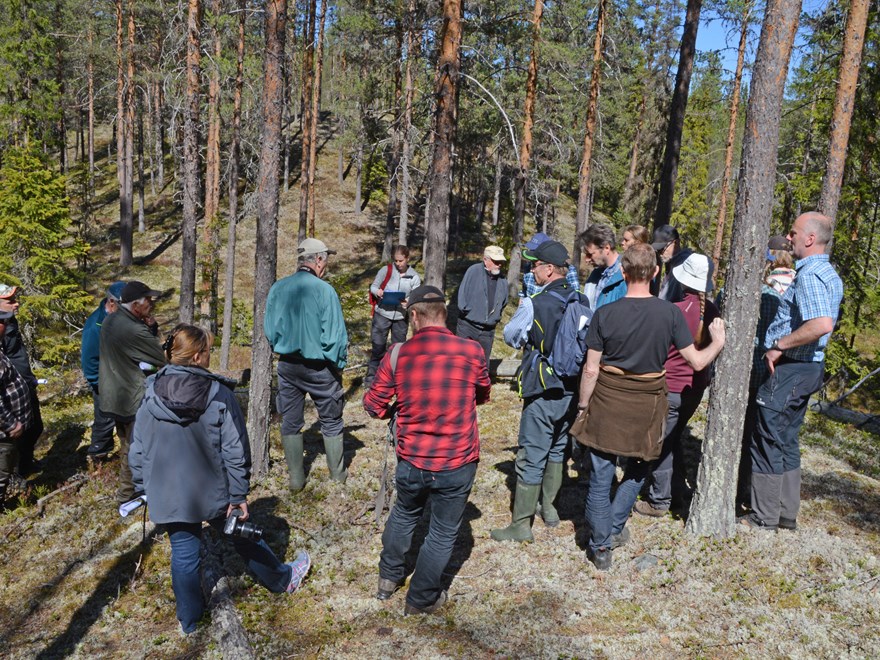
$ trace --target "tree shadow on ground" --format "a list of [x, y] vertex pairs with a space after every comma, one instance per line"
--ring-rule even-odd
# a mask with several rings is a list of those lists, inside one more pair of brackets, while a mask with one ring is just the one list
[[828, 472], [820, 474], [805, 471], [802, 475], [802, 501], [823, 500], [827, 503], [829, 509], [839, 516], [841, 523], [846, 523], [875, 533], [880, 532], [880, 494], [859, 482], [859, 480], [837, 472]]
[[[151, 552], [153, 547], [153, 540], [159, 533], [160, 528], [154, 528], [148, 534], [144, 542], [135, 545], [127, 551], [119, 555], [86, 600], [72, 615], [66, 630], [52, 641], [50, 645], [35, 656], [39, 659], [61, 658], [69, 656], [86, 636], [93, 625], [102, 615], [105, 607], [115, 599], [126, 585], [131, 582], [145, 556]], [[56, 591], [61, 589], [66, 577], [81, 561], [77, 560], [66, 567], [48, 586], [42, 593], [40, 598], [33, 601], [29, 610], [23, 617], [22, 622], [33, 614], [43, 601], [51, 600]], [[104, 542], [109, 543], [113, 534], [118, 530], [109, 530]]]
[[[306, 478], [307, 480], [310, 474], [314, 463], [319, 460], [324, 460], [318, 457], [325, 455], [323, 435], [320, 430], [320, 420], [316, 420], [312, 425], [303, 431], [304, 461], [303, 465]], [[366, 427], [363, 423], [358, 425], [346, 425], [343, 430], [344, 464], [345, 469], [351, 466], [359, 450], [363, 449], [365, 445], [355, 433]]]

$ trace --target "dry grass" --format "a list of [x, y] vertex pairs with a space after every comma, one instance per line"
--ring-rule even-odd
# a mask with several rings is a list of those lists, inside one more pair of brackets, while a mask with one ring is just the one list
[[[371, 506], [385, 457], [384, 424], [366, 417], [360, 406], [362, 368], [347, 371], [346, 454], [351, 474], [345, 487], [329, 481], [314, 410], [307, 415], [306, 444], [308, 483], [303, 493], [290, 495], [274, 422], [271, 473], [252, 489], [254, 518], [266, 528], [269, 545], [289, 559], [300, 547], [310, 550], [315, 564], [304, 586], [295, 596], [273, 595], [253, 583], [234, 552], [225, 556], [225, 567], [233, 577], [234, 601], [258, 657], [473, 657], [620, 658], [737, 657], [858, 658], [875, 656], [880, 639], [880, 483], [876, 469], [877, 438], [810, 415], [804, 430], [804, 501], [798, 533], [744, 533], [720, 542], [686, 535], [680, 519], [631, 519], [632, 542], [615, 553], [613, 570], [600, 574], [585, 560], [583, 520], [584, 483], [577, 479], [565, 480], [559, 505], [564, 522], [554, 530], [535, 522], [535, 542], [527, 545], [491, 542], [488, 530], [508, 522], [520, 402], [504, 382], [494, 385], [492, 401], [480, 410], [482, 457], [463, 528], [446, 575], [452, 601], [435, 617], [403, 618], [403, 591], [384, 603], [374, 599], [381, 529], [374, 524]], [[91, 401], [58, 397], [46, 404], [47, 435], [38, 450], [51, 466], [33, 482], [18, 507], [0, 516], [0, 639], [6, 658], [98, 657], [219, 657], [217, 647], [206, 632], [182, 640], [174, 616], [167, 537], [155, 533], [141, 546], [141, 520], [120, 520], [114, 511], [114, 467], [105, 466], [80, 487], [49, 501], [41, 518], [33, 501], [83, 469]], [[332, 272], [352, 324], [352, 365], [362, 361], [367, 341], [366, 286], [375, 273], [378, 213], [358, 217], [342, 210], [350, 204], [351, 192], [323, 179], [318, 236], [341, 251]], [[158, 262], [130, 269], [128, 275], [165, 287], [176, 286], [178, 245], [171, 247]], [[283, 198], [278, 276], [292, 271], [296, 192]], [[253, 250], [253, 219], [242, 224], [238, 289], [246, 292]], [[150, 252], [165, 229], [158, 227], [136, 238], [136, 255]], [[112, 255], [104, 254], [103, 280], [113, 272]], [[237, 349], [234, 365], [247, 366], [247, 349]], [[170, 320], [175, 303], [165, 302], [159, 315]], [[510, 352], [498, 343], [496, 357]], [[698, 447], [698, 428], [689, 446]]]

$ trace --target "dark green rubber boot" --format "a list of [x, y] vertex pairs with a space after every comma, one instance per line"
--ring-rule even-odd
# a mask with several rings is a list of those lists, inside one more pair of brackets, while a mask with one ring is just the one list
[[491, 538], [497, 541], [513, 540], [519, 542], [534, 541], [531, 529], [531, 518], [535, 511], [538, 498], [541, 488], [540, 484], [529, 485], [518, 480], [516, 488], [511, 524], [505, 528], [492, 530]]
[[303, 489], [305, 484], [305, 480], [303, 464], [303, 433], [291, 435], [282, 435], [282, 443], [289, 474], [289, 487], [291, 491], [297, 492]]

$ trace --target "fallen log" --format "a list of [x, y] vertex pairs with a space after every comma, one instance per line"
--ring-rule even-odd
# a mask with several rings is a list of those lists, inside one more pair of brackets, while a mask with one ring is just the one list
[[850, 424], [860, 429], [876, 434], [880, 435], [880, 418], [876, 415], [870, 415], [847, 409], [830, 402], [815, 400], [810, 403], [810, 409], [827, 416], [835, 420]]

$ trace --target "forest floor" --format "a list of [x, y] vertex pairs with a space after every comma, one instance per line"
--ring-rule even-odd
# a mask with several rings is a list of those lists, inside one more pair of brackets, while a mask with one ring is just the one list
[[[376, 249], [382, 212], [353, 213], [350, 181], [343, 190], [324, 178], [318, 208], [318, 237], [340, 251], [331, 264], [331, 280], [340, 292], [353, 344], [346, 373], [345, 447], [350, 479], [342, 486], [329, 480], [314, 408], [307, 413], [306, 445], [308, 482], [304, 491], [290, 495], [275, 418], [272, 425], [271, 468], [267, 478], [254, 482], [250, 498], [254, 520], [265, 528], [268, 544], [289, 561], [300, 548], [310, 551], [314, 564], [302, 588], [293, 596], [271, 594], [255, 584], [232, 549], [223, 556], [234, 605], [256, 657], [410, 658], [473, 657], [619, 658], [738, 657], [853, 658], [876, 657], [880, 636], [880, 466], [877, 436], [809, 413], [803, 431], [803, 504], [797, 532], [740, 532], [732, 539], [716, 540], [686, 535], [681, 517], [631, 518], [632, 542], [615, 552], [612, 570], [600, 573], [585, 559], [584, 476], [572, 470], [560, 494], [561, 525], [553, 530], [536, 520], [534, 544], [495, 543], [488, 530], [508, 523], [520, 402], [506, 381], [494, 383], [491, 402], [480, 409], [481, 459], [462, 530], [445, 576], [451, 600], [436, 616], [403, 617], [404, 589], [384, 603], [374, 599], [381, 531], [372, 508], [383, 466], [394, 464], [385, 443], [385, 424], [367, 417], [360, 404], [369, 328], [365, 290], [380, 265]], [[47, 466], [0, 518], [0, 644], [5, 657], [217, 658], [221, 647], [208, 626], [183, 639], [174, 615], [167, 537], [148, 523], [143, 543], [141, 517], [121, 519], [115, 510], [115, 462], [90, 472], [85, 467], [92, 405], [76, 372], [55, 373], [42, 396], [47, 431], [37, 451]], [[164, 289], [174, 289], [178, 280], [179, 243], [124, 274]], [[279, 277], [292, 271], [296, 196], [284, 196], [279, 236]], [[240, 225], [238, 290], [251, 288], [254, 222], [252, 218]], [[148, 254], [174, 231], [168, 218], [136, 238], [136, 255]], [[113, 254], [96, 247], [96, 293], [119, 275]], [[700, 409], [685, 440], [692, 482], [705, 419]], [[174, 294], [157, 309], [165, 331], [176, 314]], [[235, 348], [232, 370], [248, 367], [248, 347]], [[498, 340], [494, 358], [514, 355]], [[473, 261], [485, 237], [471, 237]], [[38, 504], [38, 499], [60, 488], [67, 489]], [[466, 263], [451, 264], [457, 274]]]

